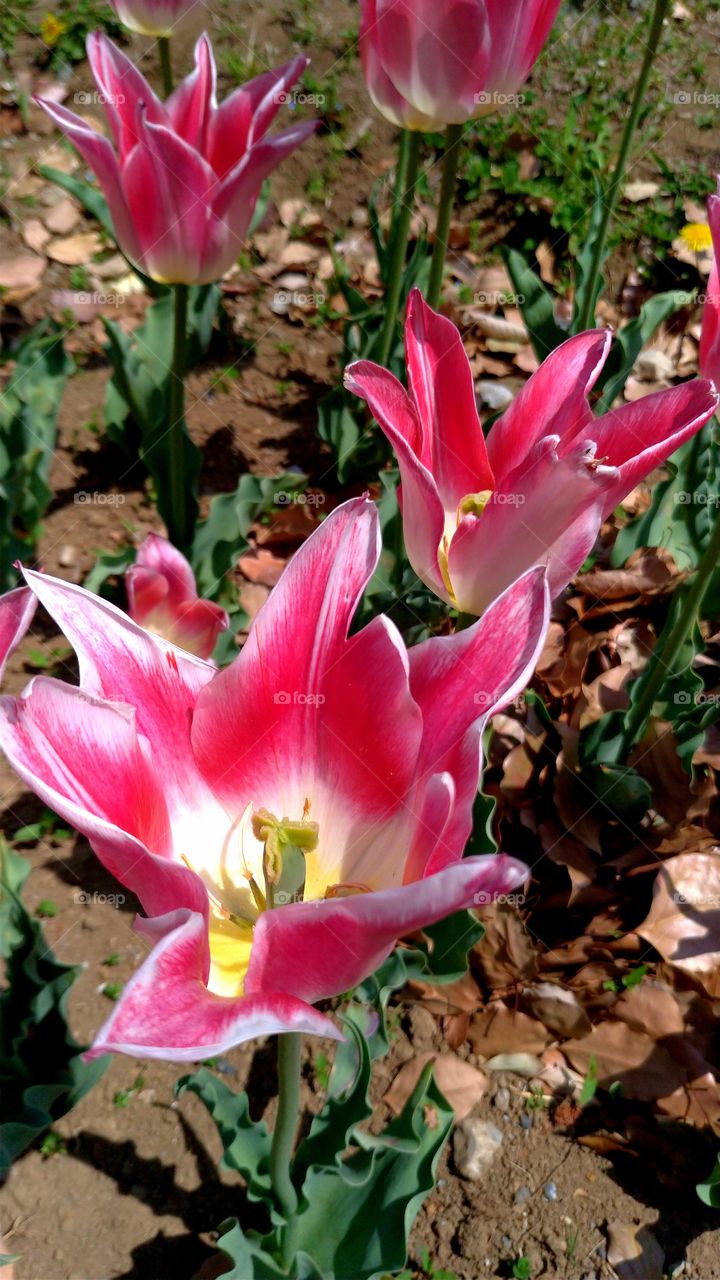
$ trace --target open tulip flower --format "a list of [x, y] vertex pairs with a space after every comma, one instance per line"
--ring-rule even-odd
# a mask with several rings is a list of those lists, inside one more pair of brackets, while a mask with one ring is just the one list
[[218, 106], [215, 93], [216, 71], [210, 40], [204, 34], [195, 47], [195, 68], [163, 104], [132, 62], [101, 33], [92, 33], [87, 42], [88, 59], [107, 115], [113, 142], [102, 136], [87, 122], [59, 104], [38, 100], [94, 171], [107, 200], [119, 246], [130, 261], [154, 280], [168, 284], [205, 284], [220, 278], [239, 256], [264, 179], [316, 128], [316, 122], [305, 122], [267, 138], [267, 132], [289, 91], [309, 62], [303, 55], [246, 83]]
[[[239, 656], [222, 672], [146, 631], [110, 604], [75, 585], [27, 571], [27, 582], [75, 648], [80, 666], [80, 688], [41, 675], [17, 698], [0, 698], [0, 746], [26, 784], [88, 839], [105, 866], [139, 898], [147, 916], [137, 922], [152, 951], [126, 988], [92, 1049], [182, 1060], [202, 1058], [258, 1035], [292, 1030], [340, 1037], [334, 1023], [313, 1005], [356, 986], [388, 956], [397, 938], [524, 882], [525, 866], [503, 854], [463, 857], [479, 778], [481, 730], [488, 715], [524, 687], [543, 641], [549, 609], [543, 570], [534, 570], [513, 585], [476, 625], [457, 636], [430, 639], [408, 652], [393, 625], [383, 616], [349, 637], [349, 623], [379, 557], [379, 516], [369, 499], [355, 499], [338, 508], [298, 551], [259, 615]], [[8, 650], [18, 641], [29, 614], [13, 593], [0, 601], [0, 633]]]
[[408, 390], [391, 374], [372, 362], [356, 362], [346, 370], [346, 386], [364, 399], [396, 452], [401, 476], [401, 502], [407, 555], [418, 577], [441, 598], [464, 613], [480, 615], [507, 586], [533, 565], [546, 564], [552, 597], [562, 590], [592, 550], [602, 522], [626, 494], [710, 419], [719, 401], [712, 382], [696, 379], [594, 417], [587, 398], [603, 367], [613, 338], [610, 331], [590, 331], [568, 339], [543, 362], [485, 438], [477, 412], [471, 368], [456, 326], [428, 307], [418, 289], [409, 298], [405, 335]]
[[551, 29], [561, 0], [361, 0], [360, 49], [368, 91], [377, 109], [393, 123], [411, 130], [440, 130], [492, 112], [526, 81]]
[[140, 548], [135, 562], [124, 575], [130, 615], [138, 624], [202, 658], [210, 658], [219, 634], [229, 626], [228, 614], [217, 604], [198, 596], [193, 571], [185, 558], [167, 539], [150, 532]]

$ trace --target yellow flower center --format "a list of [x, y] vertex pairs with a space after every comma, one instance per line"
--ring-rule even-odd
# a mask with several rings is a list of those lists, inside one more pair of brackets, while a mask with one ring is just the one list
[[711, 249], [713, 245], [712, 236], [709, 225], [702, 223], [691, 223], [683, 227], [679, 235], [692, 251], [699, 252], [706, 250]]

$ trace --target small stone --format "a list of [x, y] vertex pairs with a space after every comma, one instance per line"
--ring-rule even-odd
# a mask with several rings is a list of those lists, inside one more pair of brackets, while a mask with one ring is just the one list
[[460, 1176], [473, 1181], [478, 1181], [483, 1179], [500, 1150], [504, 1136], [494, 1123], [479, 1118], [468, 1116], [455, 1130], [453, 1141], [454, 1160], [457, 1171]]
[[550, 1180], [544, 1185], [543, 1192], [545, 1199], [549, 1201], [556, 1201], [558, 1198], [558, 1192], [556, 1184]]
[[64, 545], [60, 550], [58, 556], [58, 564], [62, 567], [71, 567], [77, 562], [77, 550], [74, 546], [68, 545]]
[[512, 390], [499, 382], [487, 381], [480, 381], [475, 389], [483, 404], [494, 411], [502, 410], [508, 407], [514, 398]]
[[504, 1087], [497, 1088], [493, 1101], [495, 1107], [504, 1112], [508, 1109], [510, 1102], [510, 1090]]
[[672, 360], [662, 351], [655, 349], [650, 349], [643, 352], [637, 359], [633, 371], [636, 377], [642, 381], [656, 382], [670, 379], [674, 376], [675, 368]]
[[508, 1250], [512, 1249], [513, 1245], [513, 1240], [507, 1235], [502, 1236], [502, 1244], [504, 1249]]
[[523, 1112], [520, 1117], [519, 1123], [521, 1127], [525, 1130], [530, 1130], [533, 1124], [532, 1117], [528, 1112]]
[[531, 1192], [529, 1188], [525, 1186], [521, 1186], [516, 1192], [514, 1198], [514, 1202], [517, 1204], [521, 1204], [527, 1201], [531, 1197]]

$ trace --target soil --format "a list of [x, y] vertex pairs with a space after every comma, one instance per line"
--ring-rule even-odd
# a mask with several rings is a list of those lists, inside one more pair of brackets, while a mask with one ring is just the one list
[[[18, 1255], [15, 1280], [190, 1280], [211, 1254], [215, 1228], [229, 1214], [253, 1221], [238, 1177], [218, 1169], [220, 1140], [202, 1104], [191, 1094], [173, 1102], [177, 1065], [115, 1057], [99, 1084], [55, 1129], [67, 1150], [47, 1158], [34, 1148], [18, 1161], [0, 1195], [0, 1234]], [[718, 1218], [697, 1201], [690, 1179], [684, 1192], [665, 1190], [648, 1163], [617, 1164], [556, 1130], [546, 1109], [527, 1110], [527, 1082], [519, 1076], [494, 1074], [489, 1092], [476, 1109], [500, 1127], [504, 1142], [486, 1180], [474, 1184], [457, 1176], [450, 1151], [443, 1157], [436, 1186], [412, 1230], [411, 1259], [419, 1268], [426, 1248], [434, 1265], [467, 1280], [510, 1275], [514, 1258], [527, 1256], [533, 1277], [597, 1280], [615, 1275], [605, 1259], [609, 1221], [649, 1225], [665, 1251], [666, 1270], [682, 1262], [687, 1280], [720, 1280]], [[231, 342], [190, 377], [187, 416], [192, 435], [204, 448], [203, 495], [232, 488], [244, 469], [264, 475], [295, 465], [324, 487], [332, 486], [331, 459], [315, 433], [317, 399], [333, 382], [339, 335], [331, 326], [306, 327], [270, 311], [271, 287], [251, 282], [229, 299], [244, 336], [255, 340], [249, 353]], [[61, 411], [59, 444], [52, 477], [54, 497], [39, 546], [38, 559], [49, 572], [82, 582], [98, 551], [160, 526], [143, 481], [99, 434], [108, 369], [80, 324], [73, 345], [80, 369], [69, 383]], [[87, 1044], [110, 1011], [103, 983], [128, 980], [145, 955], [145, 943], [131, 928], [137, 904], [106, 875], [83, 838], [55, 842], [50, 838], [26, 851], [34, 864], [25, 895], [31, 911], [43, 899], [57, 904], [57, 914], [43, 923], [47, 940], [60, 960], [83, 965], [70, 999], [70, 1018], [75, 1037]], [[356, 58], [342, 72], [342, 96], [364, 139], [357, 149], [336, 152], [322, 215], [334, 231], [349, 227], [371, 184], [391, 165], [393, 134], [371, 111]], [[402, 1016], [388, 1061], [378, 1065], [374, 1085], [379, 1117], [388, 1111], [381, 1098], [402, 1062], [433, 1047], [449, 1051], [428, 1011], [401, 1001]], [[275, 1071], [272, 1046], [261, 1041], [232, 1051], [222, 1065], [233, 1088], [249, 1087], [256, 1107], [272, 1120]], [[295, 32], [289, 5], [275, 13], [242, 3], [241, 17], [248, 18], [237, 46], [272, 63], [286, 56]], [[358, 16], [351, 0], [319, 0], [316, 9], [320, 39], [313, 70], [327, 72], [343, 47], [340, 36]], [[275, 204], [304, 190], [309, 178], [328, 164], [328, 134], [309, 141], [272, 179]], [[49, 310], [52, 290], [70, 287], [70, 269], [52, 262], [37, 295], [2, 317], [6, 341]], [[718, 157], [717, 133], [696, 130], [679, 120], [663, 142], [663, 157], [709, 164]], [[41, 807], [4, 765], [0, 768], [2, 827], [7, 836], [41, 815]], [[9, 667], [5, 691], [18, 692], [34, 672], [32, 649], [51, 654], [59, 639], [41, 617]], [[32, 133], [3, 141], [17, 181], [53, 139]], [[0, 224], [0, 254], [18, 251], [28, 210], [10, 191], [4, 200], [13, 222]], [[307, 1042], [303, 1102], [306, 1116], [322, 1104], [312, 1065], [328, 1045]], [[234, 4], [213, 17], [216, 36], [223, 38]], [[510, 1102], [504, 1111], [492, 1102], [496, 1088], [509, 1088]], [[73, 87], [90, 88], [87, 67], [79, 67]], [[60, 657], [54, 673], [72, 680], [72, 668]], [[138, 1085], [125, 1107], [117, 1097]], [[112, 969], [103, 962], [114, 952], [121, 958]], [[547, 1199], [547, 1183], [556, 1185], [557, 1198]], [[21, 61], [30, 47], [20, 41], [17, 56]], [[521, 1126], [520, 1115], [531, 1116], [531, 1128]], [[221, 377], [230, 365], [238, 376]], [[522, 1187], [531, 1194], [516, 1203]], [[188, 50], [176, 49], [178, 64]]]

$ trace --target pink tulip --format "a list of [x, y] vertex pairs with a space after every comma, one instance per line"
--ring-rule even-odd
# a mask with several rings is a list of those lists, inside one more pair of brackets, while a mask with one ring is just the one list
[[204, 34], [195, 47], [195, 70], [181, 82], [164, 104], [159, 100], [133, 63], [100, 32], [88, 36], [88, 57], [108, 119], [113, 142], [100, 135], [90, 124], [59, 104], [38, 100], [93, 169], [107, 200], [119, 246], [128, 258], [147, 275], [162, 283], [204, 284], [220, 278], [234, 263], [242, 247], [264, 179], [316, 128], [316, 122], [300, 123], [283, 132], [266, 138], [267, 130], [309, 60], [300, 55], [281, 68], [267, 72], [244, 85], [218, 106], [215, 94], [216, 70], [210, 41]]
[[150, 532], [140, 548], [135, 563], [125, 574], [130, 616], [141, 626], [202, 658], [210, 658], [219, 634], [229, 626], [229, 616], [218, 604], [198, 596], [193, 572], [185, 557], [166, 539]]
[[346, 386], [364, 399], [397, 453], [400, 472], [404, 534], [408, 557], [418, 577], [447, 603], [466, 613], [480, 615], [508, 585], [534, 565], [546, 564], [552, 597], [562, 590], [592, 550], [602, 522], [627, 493], [705, 423], [715, 411], [719, 399], [712, 383], [696, 379], [594, 417], [587, 399], [608, 355], [611, 331], [590, 331], [567, 340], [545, 360], [484, 439], [477, 411], [471, 369], [456, 326], [430, 309], [417, 289], [409, 299], [405, 333], [408, 392], [392, 374], [370, 362], [357, 362], [346, 370]]
[[195, 15], [200, 16], [204, 10], [203, 0], [109, 0], [121, 22], [128, 28], [136, 33], [157, 38], [168, 38], [183, 28]]
[[368, 91], [377, 109], [394, 124], [413, 130], [440, 130], [492, 112], [505, 103], [527, 79], [555, 20], [561, 0], [361, 0], [360, 49]]
[[[456, 636], [429, 639], [408, 653], [395, 627], [383, 616], [348, 637], [349, 624], [380, 554], [379, 523], [375, 506], [362, 497], [337, 508], [297, 552], [259, 615], [239, 656], [222, 672], [150, 634], [109, 603], [75, 585], [27, 571], [27, 582], [77, 651], [81, 688], [40, 675], [19, 698], [0, 697], [0, 745], [25, 783], [87, 838], [108, 870], [140, 899], [147, 916], [137, 923], [152, 952], [131, 980], [91, 1049], [181, 1060], [203, 1058], [255, 1036], [292, 1030], [339, 1037], [335, 1024], [313, 1004], [354, 987], [388, 956], [397, 938], [523, 882], [528, 869], [508, 856], [463, 857], [479, 778], [481, 733], [487, 717], [524, 687], [543, 641], [549, 609], [543, 570], [534, 570], [511, 587], [477, 624]], [[300, 873], [293, 891], [279, 894], [271, 911], [266, 897], [288, 865]], [[283, 836], [277, 836], [276, 823], [292, 835], [294, 863]], [[15, 639], [22, 623], [15, 608], [9, 631]]]
[[708, 199], [708, 219], [713, 241], [714, 256], [703, 311], [699, 356], [701, 375], [720, 384], [720, 274], [718, 268], [720, 257], [720, 177], [718, 183], [718, 194]]

